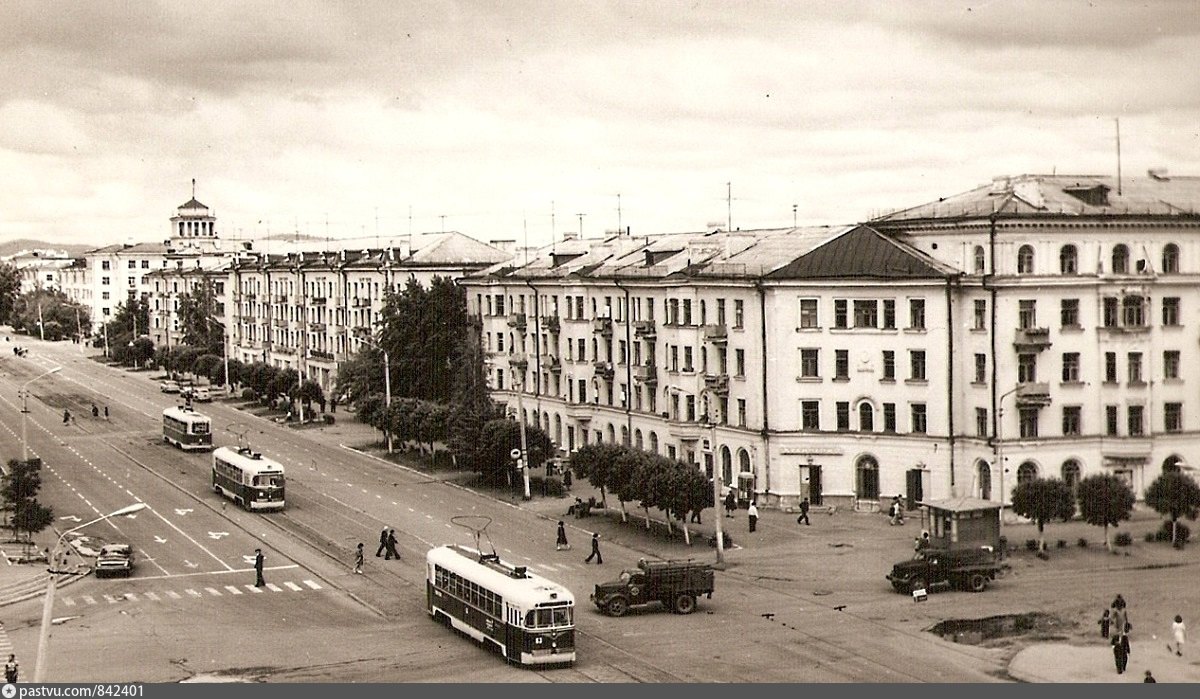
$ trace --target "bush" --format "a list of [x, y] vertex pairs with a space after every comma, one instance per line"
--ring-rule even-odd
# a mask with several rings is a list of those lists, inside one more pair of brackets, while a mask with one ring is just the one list
[[1077, 542], [1078, 547], [1085, 548], [1089, 546], [1087, 539], [1080, 537]]
[[1121, 532], [1114, 537], [1114, 544], [1118, 546], [1130, 546], [1132, 543], [1132, 535], [1128, 532]]
[[1025, 543], [1025, 547], [1027, 551], [1037, 551], [1039, 547], [1039, 542], [1035, 539], [1027, 539]]
[[242, 400], [250, 401], [255, 400], [256, 396], [254, 390], [250, 388], [244, 388], [241, 393]]
[[1144, 536], [1144, 541], [1151, 543], [1156, 541], [1158, 533], [1154, 532], [1147, 532]]
[[1056, 545], [1057, 548], [1062, 549], [1067, 547], [1067, 540], [1063, 540], [1059, 539], [1061, 540], [1057, 540]]
[[323, 419], [324, 423], [333, 425], [335, 422], [335, 417], [331, 414], [323, 414]]
[[562, 484], [558, 479], [547, 479], [542, 476], [531, 476], [530, 481], [530, 490], [531, 494], [541, 493], [547, 496], [561, 497], [565, 495], [565, 489]]
[[[1168, 543], [1172, 541], [1172, 526], [1170, 521], [1164, 521], [1162, 526], [1158, 531], [1154, 533], [1154, 540]], [[1190, 528], [1185, 524], [1180, 521], [1177, 525], [1177, 541], [1185, 543], [1190, 539]]]

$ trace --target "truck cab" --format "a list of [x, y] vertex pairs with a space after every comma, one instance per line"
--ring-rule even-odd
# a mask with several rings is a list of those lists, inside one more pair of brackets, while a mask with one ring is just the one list
[[631, 606], [640, 606], [657, 602], [676, 613], [687, 614], [695, 610], [697, 596], [704, 595], [711, 599], [714, 586], [714, 573], [711, 566], [690, 561], [648, 561], [641, 559], [637, 568], [622, 571], [616, 580], [597, 584], [591, 598], [601, 611], [611, 616], [623, 616]]

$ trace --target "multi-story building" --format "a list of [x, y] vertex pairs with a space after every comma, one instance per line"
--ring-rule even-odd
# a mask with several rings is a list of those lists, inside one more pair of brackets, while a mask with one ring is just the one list
[[871, 506], [897, 493], [910, 500], [968, 494], [995, 500], [1023, 479], [1054, 475], [1072, 482], [1092, 473], [1112, 472], [1125, 477], [1139, 494], [1159, 471], [1192, 462], [1199, 407], [1187, 391], [1183, 365], [1197, 361], [1199, 326], [1184, 311], [1199, 302], [1200, 247], [1183, 236], [1200, 223], [1195, 214], [1200, 185], [1194, 178], [1133, 180], [1115, 194], [1103, 178], [1021, 177], [844, 229], [791, 229], [564, 241], [518, 266], [499, 266], [464, 280], [473, 311], [481, 315], [493, 393], [570, 451], [587, 442], [619, 441], [698, 464], [761, 503], [788, 506], [803, 498]]
[[202, 266], [181, 267], [170, 267], [150, 273], [153, 290], [149, 300], [150, 328], [148, 333], [155, 346], [173, 347], [182, 343], [184, 332], [178, 314], [181, 296], [200, 293], [203, 286], [207, 285], [213, 294], [214, 308], [214, 323], [221, 324], [221, 332], [228, 327], [228, 296], [227, 291], [232, 260], [211, 258], [203, 261]]

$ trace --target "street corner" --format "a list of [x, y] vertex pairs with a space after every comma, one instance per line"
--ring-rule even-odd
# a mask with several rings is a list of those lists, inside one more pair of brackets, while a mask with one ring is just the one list
[[1019, 651], [1009, 663], [1008, 674], [1014, 680], [1032, 683], [1138, 683], [1143, 681], [1146, 671], [1150, 671], [1158, 683], [1200, 683], [1200, 664], [1174, 655], [1157, 641], [1134, 639], [1127, 668], [1123, 674], [1117, 674], [1112, 650], [1109, 646], [1100, 644], [1078, 645], [1063, 643], [1045, 643], [1032, 645]]

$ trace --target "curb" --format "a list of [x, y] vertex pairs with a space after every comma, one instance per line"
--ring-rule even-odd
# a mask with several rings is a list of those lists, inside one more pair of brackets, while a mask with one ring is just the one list
[[[0, 608], [39, 597], [45, 596], [46, 591], [46, 579], [40, 575], [22, 581], [13, 583], [0, 590]], [[56, 585], [56, 590], [60, 590], [73, 584], [85, 578], [87, 574], [82, 575], [72, 575], [65, 580], [60, 580]]]

